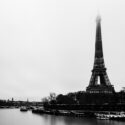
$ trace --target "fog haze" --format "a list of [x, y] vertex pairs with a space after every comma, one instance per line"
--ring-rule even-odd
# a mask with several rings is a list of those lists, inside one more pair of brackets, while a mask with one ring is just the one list
[[21, 99], [25, 100], [28, 98], [31, 100], [40, 100], [43, 96], [48, 96], [50, 92], [61, 93], [65, 94], [65, 93], [77, 91], [81, 91], [85, 90], [89, 83], [92, 67], [93, 69], [94, 55], [95, 37], [96, 25], [95, 20], [98, 13], [100, 14], [102, 19], [101, 23], [102, 27], [102, 35], [103, 47], [105, 63], [107, 70], [108, 75], [111, 82], [114, 86], [116, 91], [122, 90], [120, 89], [125, 86], [125, 26], [125, 4], [124, 0], [55, 0], [5, 0], [0, 2], [0, 99], [6, 99], [14, 97], [16, 100]]

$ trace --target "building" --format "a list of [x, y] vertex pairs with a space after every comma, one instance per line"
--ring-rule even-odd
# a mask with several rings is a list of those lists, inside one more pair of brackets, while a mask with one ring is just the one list
[[93, 68], [91, 77], [90, 82], [87, 88], [86, 87], [86, 92], [91, 93], [114, 93], [115, 91], [113, 85], [111, 85], [110, 81], [107, 74], [104, 61], [103, 52], [102, 40], [101, 31], [101, 18], [98, 14], [96, 21], [96, 33], [95, 48], [95, 55]]

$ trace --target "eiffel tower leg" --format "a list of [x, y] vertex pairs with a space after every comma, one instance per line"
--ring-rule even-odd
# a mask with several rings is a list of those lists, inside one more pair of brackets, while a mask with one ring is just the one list
[[107, 86], [111, 85], [110, 81], [106, 72], [104, 73], [103, 74], [103, 78], [104, 76], [105, 83]]
[[91, 76], [91, 77], [90, 81], [89, 86], [93, 86], [97, 85], [97, 79], [98, 81], [96, 73], [94, 71]]

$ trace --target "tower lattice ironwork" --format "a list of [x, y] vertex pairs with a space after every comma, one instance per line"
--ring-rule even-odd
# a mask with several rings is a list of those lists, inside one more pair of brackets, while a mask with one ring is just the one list
[[91, 77], [89, 85], [86, 89], [87, 92], [92, 93], [112, 93], [114, 92], [114, 88], [111, 84], [106, 71], [103, 55], [102, 37], [101, 34], [101, 17], [99, 16], [97, 16], [96, 23], [96, 33], [95, 48], [95, 53], [94, 64]]

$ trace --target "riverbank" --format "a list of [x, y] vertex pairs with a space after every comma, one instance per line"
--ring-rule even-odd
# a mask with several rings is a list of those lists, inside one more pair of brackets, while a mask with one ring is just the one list
[[39, 109], [35, 109], [31, 111], [34, 113], [43, 114], [57, 115], [60, 116], [66, 116], [79, 117], [93, 117], [91, 118], [95, 117], [94, 113], [95, 114], [94, 112], [84, 112], [72, 110], [68, 111], [70, 110], [49, 110]]
[[49, 110], [39, 109], [36, 109], [32, 110], [33, 113], [42, 114], [40, 115], [45, 114], [60, 116], [64, 116], [77, 117], [81, 117], [94, 118], [104, 120], [114, 120], [125, 121], [125, 112], [120, 112], [112, 111], [108, 112], [110, 111], [89, 111], [73, 110]]

